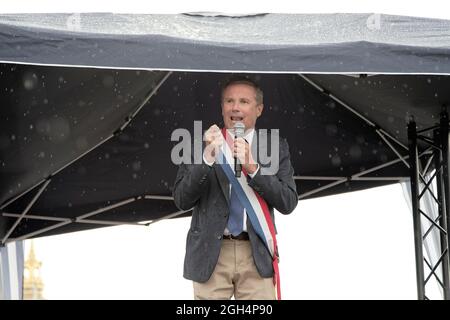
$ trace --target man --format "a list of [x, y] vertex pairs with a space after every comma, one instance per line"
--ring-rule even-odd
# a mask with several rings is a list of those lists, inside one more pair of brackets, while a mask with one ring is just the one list
[[[203, 164], [180, 164], [173, 192], [175, 204], [182, 210], [193, 208], [191, 227], [188, 233], [184, 269], [184, 277], [194, 281], [194, 299], [229, 299], [234, 295], [235, 299], [276, 299], [275, 295], [273, 258], [264, 241], [256, 232], [238, 195], [239, 186], [233, 189], [217, 158], [227, 142], [224, 138], [225, 131], [221, 131], [217, 125], [212, 125], [205, 133], [206, 147], [203, 151]], [[279, 139], [279, 160], [278, 171], [274, 174], [264, 174], [265, 164], [258, 163], [258, 157], [252, 154], [252, 143], [255, 138], [255, 125], [263, 110], [263, 92], [253, 81], [243, 78], [229, 81], [222, 90], [222, 114], [225, 128], [232, 137], [229, 150], [240, 162], [248, 177], [242, 174], [240, 183], [248, 184], [250, 190], [265, 200], [273, 223], [273, 208], [284, 214], [290, 214], [296, 207], [298, 200], [287, 142]], [[236, 121], [245, 124], [245, 136], [234, 139], [234, 128]]]

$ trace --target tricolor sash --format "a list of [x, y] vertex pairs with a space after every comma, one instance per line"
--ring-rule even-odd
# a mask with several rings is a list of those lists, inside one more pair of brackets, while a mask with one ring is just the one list
[[245, 182], [248, 178], [248, 174], [243, 167], [242, 172], [246, 179], [236, 179], [234, 171], [231, 165], [234, 161], [232, 150], [233, 139], [225, 129], [221, 129], [226, 142], [218, 153], [220, 166], [223, 170], [232, 187], [235, 190], [239, 200], [245, 209], [254, 229], [256, 233], [261, 239], [272, 256], [273, 261], [274, 275], [273, 280], [276, 287], [278, 300], [281, 299], [279, 270], [278, 265], [278, 252], [275, 229], [266, 201], [254, 190]]

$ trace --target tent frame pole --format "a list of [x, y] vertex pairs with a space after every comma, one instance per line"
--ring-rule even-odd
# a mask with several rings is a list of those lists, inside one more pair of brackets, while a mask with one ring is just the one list
[[[51, 226], [36, 230], [27, 234], [21, 236], [17, 238], [5, 240], [5, 243], [20, 240], [24, 240], [51, 230], [56, 229], [71, 223], [76, 223], [93, 224], [114, 226], [121, 225], [148, 226], [157, 222], [175, 217], [190, 211], [192, 209], [178, 211], [168, 214], [162, 217], [151, 221], [135, 222], [114, 221], [106, 220], [98, 220], [86, 219], [96, 215], [109, 211], [116, 208], [128, 205], [131, 203], [141, 200], [160, 200], [173, 201], [173, 196], [152, 195], [148, 194], [143, 196], [138, 196], [126, 199], [110, 205], [89, 212], [73, 218], [63, 218], [48, 216], [40, 214], [29, 214], [24, 218], [28, 219], [52, 221], [56, 221], [57, 223]], [[7, 212], [2, 212], [2, 216], [15, 218], [19, 218], [16, 222], [23, 217], [23, 214]]]
[[51, 181], [49, 178], [39, 189], [38, 191], [33, 197], [26, 207], [19, 216], [14, 223], [9, 229], [4, 237], [2, 239], [0, 243], [5, 244], [10, 236], [22, 220], [39, 198], [43, 192], [44, 192], [48, 185]]
[[[396, 159], [391, 161], [360, 172], [354, 174], [348, 177], [328, 177], [324, 176], [320, 177], [314, 176], [294, 176], [295, 180], [335, 180], [335, 181], [318, 188], [309, 191], [299, 195], [298, 199], [300, 200], [312, 195], [346, 182], [348, 181], [369, 180], [375, 180], [391, 182], [393, 181], [392, 177], [386, 177], [386, 180], [382, 177], [376, 178], [378, 177], [360, 177], [362, 176], [371, 173], [380, 169], [385, 168], [405, 160], [409, 158], [409, 154], [399, 159]], [[428, 148], [419, 155], [419, 158], [430, 154], [432, 148]], [[407, 177], [397, 177], [400, 178], [396, 181], [400, 181], [409, 178]]]
[[441, 203], [442, 210], [443, 212], [441, 220], [447, 231], [447, 236], [444, 241], [447, 245], [447, 255], [445, 260], [446, 266], [444, 278], [444, 283], [445, 287], [444, 291], [445, 299], [450, 300], [450, 252], [449, 253], [450, 236], [448, 227], [450, 226], [450, 183], [449, 148], [450, 133], [448, 112], [444, 109], [441, 114], [439, 135], [441, 143], [442, 166], [441, 175], [438, 175], [441, 177], [443, 184], [440, 194], [442, 198]]
[[423, 263], [424, 258], [423, 253], [423, 242], [420, 215], [419, 184], [418, 150], [417, 141], [417, 130], [415, 121], [410, 121], [408, 125], [408, 137], [410, 157], [409, 156], [410, 168], [411, 200], [411, 204], [413, 217], [415, 252], [417, 291], [418, 300], [425, 300], [424, 268]]
[[[408, 125], [408, 131], [410, 172], [411, 194], [415, 246], [416, 272], [418, 299], [422, 300], [427, 299], [426, 292], [426, 284], [433, 274], [438, 283], [442, 288], [445, 301], [450, 299], [450, 260], [449, 245], [450, 241], [448, 229], [450, 225], [449, 156], [449, 141], [450, 135], [448, 114], [444, 107], [440, 117], [440, 124], [427, 129], [417, 130], [416, 123], [412, 119]], [[423, 254], [423, 241], [434, 228], [438, 229], [440, 242], [440, 256], [437, 262], [433, 265], [427, 260]], [[437, 206], [438, 212], [438, 217], [434, 221], [421, 207], [421, 198], [427, 191], [434, 200]], [[418, 155], [418, 139], [433, 148], [433, 157], [429, 159], [422, 171]], [[425, 233], [422, 232], [421, 223], [421, 218], [426, 218], [431, 224]], [[433, 130], [433, 139], [420, 135], [421, 134]], [[431, 271], [425, 279], [424, 263], [425, 263]], [[440, 265], [442, 269], [442, 280], [435, 272]], [[435, 179], [437, 196], [430, 187], [430, 186]], [[426, 177], [431, 168], [435, 170], [427, 182]], [[434, 168], [431, 167], [431, 163], [434, 159]]]
[[[133, 223], [114, 221], [86, 219], [93, 216], [121, 206], [127, 205], [135, 201], [143, 199], [150, 200], [159, 200], [174, 201], [172, 196], [146, 194], [142, 196], [138, 196], [124, 200], [106, 207], [95, 210], [74, 218], [59, 218], [48, 216], [41, 214], [28, 214], [26, 218], [38, 220], [58, 221], [55, 225], [46, 227], [32, 232], [15, 239], [11, 239], [7, 242], [18, 240], [23, 240], [66, 225], [72, 223], [83, 223], [105, 225], [127, 225], [148, 226], [157, 222], [172, 218], [188, 212], [189, 210], [173, 212], [165, 216], [154, 220], [137, 223]], [[380, 169], [388, 167], [402, 161], [402, 159], [396, 159], [389, 162], [385, 163], [355, 174], [349, 177], [306, 176], [294, 176], [294, 180], [335, 180], [334, 182], [300, 195], [298, 199], [301, 199], [347, 181], [358, 180], [364, 181], [366, 180], [370, 181], [374, 180], [391, 182], [396, 180], [401, 181], [408, 177], [361, 177], [364, 175], [371, 173]], [[19, 213], [3, 212], [2, 215], [8, 217], [18, 217]], [[431, 148], [422, 152], [419, 157], [429, 154]], [[410, 156], [405, 156], [404, 159], [406, 159]]]

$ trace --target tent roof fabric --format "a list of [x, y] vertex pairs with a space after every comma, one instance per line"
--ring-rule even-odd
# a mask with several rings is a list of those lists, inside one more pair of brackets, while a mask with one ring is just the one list
[[239, 17], [191, 15], [187, 14], [169, 15], [153, 15], [91, 13], [87, 14], [14, 14], [0, 15], [0, 61], [20, 63], [162, 70], [220, 71], [301, 73], [403, 73], [450, 74], [449, 54], [450, 50], [450, 21], [444, 20], [385, 15], [359, 14], [266, 14]]

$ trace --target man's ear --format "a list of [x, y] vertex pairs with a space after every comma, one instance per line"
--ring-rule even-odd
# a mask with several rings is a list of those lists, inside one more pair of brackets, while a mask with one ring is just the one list
[[262, 113], [264, 106], [262, 103], [256, 106], [257, 110], [257, 117], [259, 117]]

